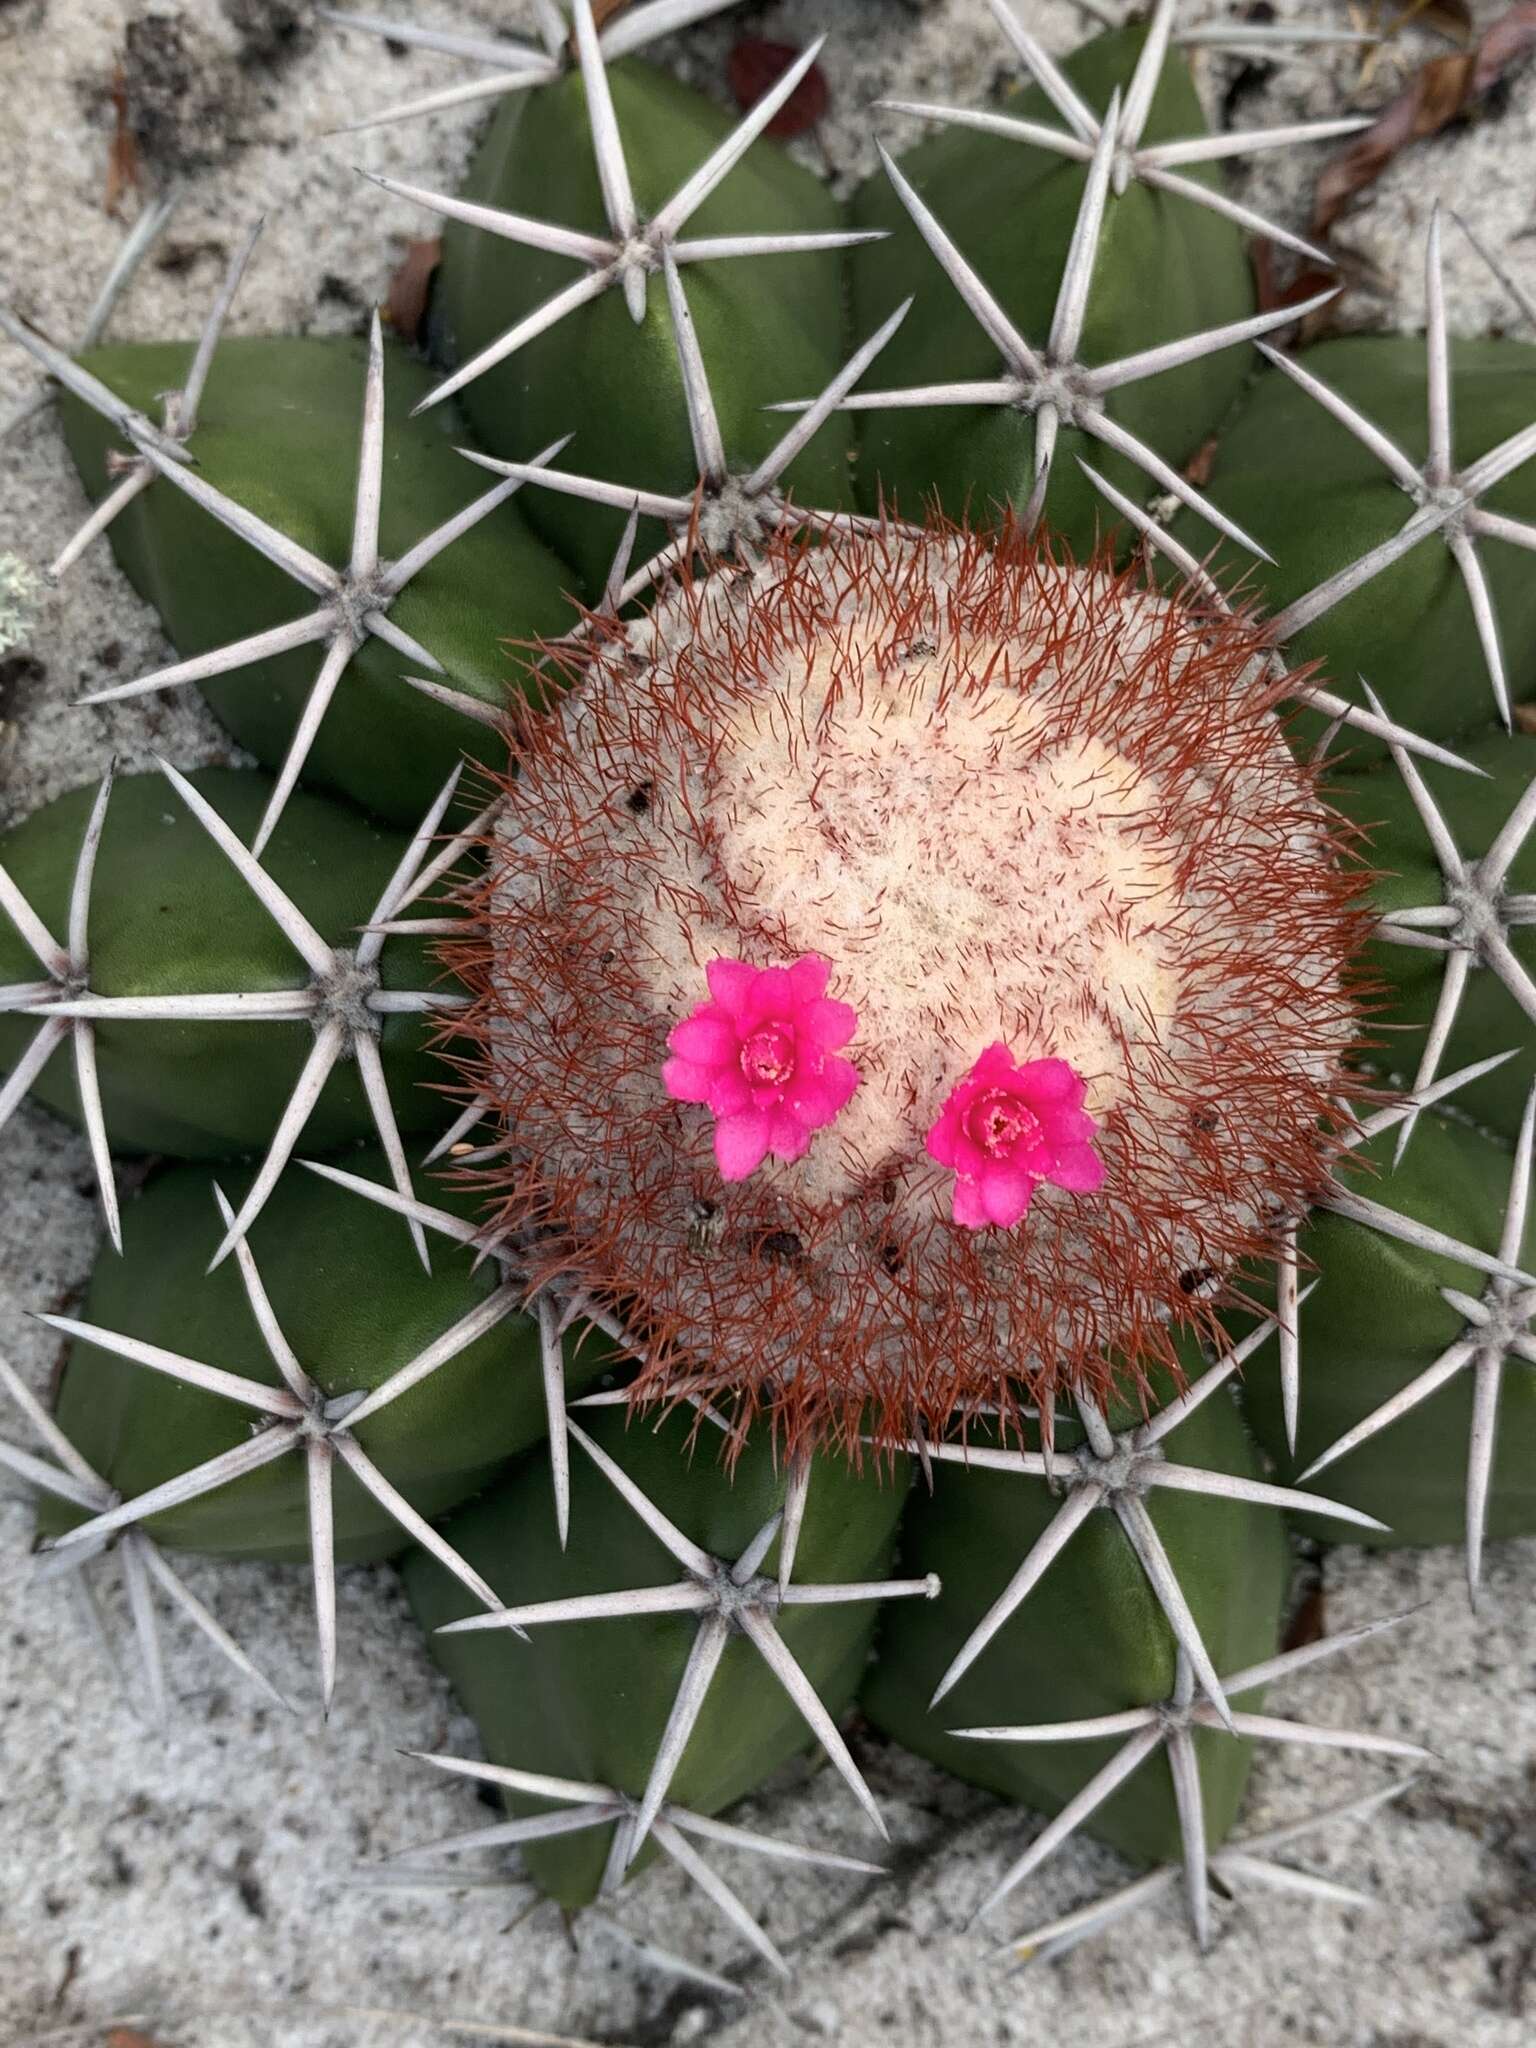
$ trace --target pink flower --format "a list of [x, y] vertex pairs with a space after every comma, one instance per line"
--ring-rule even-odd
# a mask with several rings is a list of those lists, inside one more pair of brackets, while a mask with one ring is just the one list
[[812, 1132], [831, 1123], [852, 1097], [860, 1078], [855, 1066], [835, 1053], [853, 1037], [858, 1019], [853, 1007], [824, 997], [831, 963], [819, 955], [806, 954], [789, 967], [759, 968], [722, 956], [709, 962], [706, 973], [712, 999], [699, 1004], [668, 1036], [672, 1055], [662, 1067], [663, 1085], [674, 1100], [706, 1103], [716, 1116], [715, 1151], [721, 1174], [728, 1182], [746, 1179], [769, 1155], [792, 1162], [806, 1152]]
[[1099, 1126], [1081, 1107], [1086, 1083], [1066, 1061], [1049, 1058], [1018, 1064], [1004, 1043], [990, 1044], [946, 1099], [926, 1139], [930, 1156], [955, 1172], [952, 1215], [955, 1223], [973, 1229], [1014, 1226], [1026, 1216], [1036, 1183], [1042, 1180], [1075, 1192], [1091, 1192], [1101, 1186], [1106, 1169], [1088, 1141]]

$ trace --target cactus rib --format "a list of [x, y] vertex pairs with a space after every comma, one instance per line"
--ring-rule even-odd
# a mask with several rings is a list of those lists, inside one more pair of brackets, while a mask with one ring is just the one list
[[88, 930], [91, 889], [113, 778], [111, 768], [103, 777], [84, 830], [72, 880], [66, 944], [60, 944], [44, 926], [0, 863], [0, 904], [49, 979], [0, 989], [0, 1009], [36, 1013], [43, 1018], [31, 1043], [0, 1090], [0, 1130], [6, 1124], [59, 1044], [68, 1037], [74, 1058], [78, 1093], [104, 1222], [115, 1250], [122, 1250], [120, 1212], [97, 1072], [94, 1023], [89, 1016], [62, 1014], [55, 1007], [56, 997], [71, 997], [89, 986]]
[[[1301, 1355], [1298, 1311], [1306, 1297], [1299, 1287], [1298, 1223], [1294, 1219], [1283, 1224], [1277, 1234], [1275, 1259], [1276, 1313], [1274, 1320], [1278, 1334], [1278, 1363], [1283, 1424], [1289, 1449], [1294, 1454], [1300, 1410]], [[1422, 1110], [1499, 1067], [1516, 1054], [1513, 1050], [1484, 1059], [1439, 1080], [1431, 1075], [1402, 1098], [1364, 1118], [1342, 1142], [1344, 1150], [1354, 1150], [1396, 1124], [1408, 1133]]]
[[1012, 139], [1081, 163], [1090, 163], [1107, 130], [1112, 154], [1111, 184], [1117, 197], [1134, 180], [1209, 208], [1253, 235], [1270, 239], [1309, 260], [1334, 267], [1327, 252], [1209, 186], [1177, 175], [1181, 166], [1342, 137], [1371, 125], [1368, 117], [1353, 117], [1260, 130], [1216, 133], [1146, 145], [1142, 137], [1172, 41], [1176, 0], [1158, 0], [1122, 106], [1100, 119], [1003, 0], [992, 0], [993, 14], [1033, 80], [1067, 123], [1065, 130], [1000, 113], [898, 99], [879, 102], [884, 110]]
[[748, 1638], [822, 1747], [878, 1833], [887, 1839], [887, 1829], [861, 1771], [810, 1681], [778, 1633], [774, 1618], [781, 1608], [875, 1602], [905, 1597], [935, 1598], [940, 1587], [934, 1577], [835, 1584], [784, 1584], [782, 1574], [764, 1577], [760, 1570], [780, 1533], [784, 1510], [776, 1510], [735, 1559], [716, 1558], [686, 1535], [593, 1439], [568, 1419], [568, 1431], [637, 1516], [682, 1566], [685, 1578], [669, 1585], [578, 1596], [498, 1609], [446, 1625], [438, 1632], [446, 1635], [506, 1627], [520, 1631], [533, 1626], [661, 1613], [695, 1613], [699, 1618], [694, 1642], [654, 1758], [645, 1794], [636, 1808], [625, 1868], [646, 1841], [695, 1728], [728, 1641], [738, 1631]]
[[[1419, 770], [1396, 742], [1391, 755], [1418, 815], [1443, 882], [1443, 901], [1388, 911], [1377, 925], [1377, 936], [1393, 943], [1445, 952], [1445, 964], [1435, 1008], [1413, 1084], [1413, 1095], [1422, 1108], [1424, 1093], [1434, 1081], [1474, 966], [1490, 968], [1528, 1018], [1536, 1023], [1536, 983], [1510, 944], [1510, 930], [1536, 921], [1536, 900], [1504, 891], [1509, 869], [1536, 825], [1536, 776], [1527, 786], [1484, 855], [1475, 861], [1465, 856]], [[1397, 1153], [1400, 1162], [1417, 1118], [1413, 1108], [1402, 1126]]]
[[[609, 1785], [572, 1780], [439, 1754], [410, 1752], [414, 1759], [444, 1772], [552, 1802], [557, 1810], [481, 1828], [402, 1853], [409, 1855], [454, 1855], [479, 1849], [509, 1847], [547, 1835], [613, 1826], [615, 1831], [603, 1890], [615, 1889], [638, 1851], [639, 1803]], [[740, 1849], [780, 1862], [865, 1876], [885, 1876], [884, 1866], [842, 1854], [804, 1847], [662, 1801], [650, 1823], [649, 1835], [769, 1965], [782, 1976], [790, 1974], [785, 1959], [737, 1896], [698, 1856], [689, 1837]]]
[[[274, 1313], [248, 1244], [241, 1236], [233, 1241], [241, 1280], [264, 1345], [284, 1384], [274, 1387], [71, 1317], [48, 1314], [39, 1319], [66, 1336], [87, 1341], [119, 1358], [253, 1409], [259, 1420], [258, 1431], [245, 1442], [129, 1501], [116, 1500], [53, 1541], [51, 1554], [100, 1545], [100, 1540], [219, 1488], [295, 1450], [303, 1453], [307, 1467], [311, 1554], [323, 1705], [328, 1714], [334, 1694], [337, 1658], [333, 1488], [338, 1459], [404, 1532], [493, 1609], [502, 1604], [488, 1584], [402, 1495], [355, 1439], [356, 1424], [479, 1340], [508, 1310], [495, 1293], [368, 1396], [327, 1399], [297, 1358]], [[232, 1229], [235, 1215], [221, 1189], [214, 1192], [226, 1229]]]
[[[1224, 1896], [1235, 1893], [1243, 1883], [1358, 1909], [1368, 1909], [1377, 1902], [1368, 1894], [1271, 1860], [1270, 1853], [1335, 1822], [1366, 1818], [1407, 1790], [1411, 1777], [1359, 1799], [1332, 1806], [1323, 1812], [1205, 1852], [1204, 1865]], [[1192, 1896], [1196, 1884], [1181, 1867], [1169, 1864], [1150, 1872], [1119, 1890], [1008, 1943], [1004, 1951], [1022, 1964], [1055, 1960], [1083, 1941], [1145, 1904], [1166, 1894], [1183, 1880]]]
[[259, 857], [280, 818], [349, 661], [371, 636], [378, 636], [409, 659], [441, 672], [435, 656], [388, 619], [389, 608], [413, 577], [447, 547], [514, 494], [521, 482], [505, 482], [479, 497], [393, 562], [381, 561], [378, 550], [384, 430], [384, 373], [381, 324], [376, 309], [371, 324], [356, 485], [353, 540], [349, 563], [338, 571], [198, 476], [169, 461], [160, 447], [135, 429], [132, 436], [144, 457], [219, 521], [321, 600], [314, 612], [219, 649], [90, 694], [82, 702], [94, 705], [136, 697], [250, 666], [277, 652], [322, 642], [326, 651], [252, 846]]
[[1136, 1556], [1179, 1647], [1224, 1726], [1232, 1726], [1224, 1693], [1172, 1564], [1145, 1503], [1145, 1494], [1160, 1487], [1258, 1505], [1305, 1510], [1366, 1527], [1382, 1526], [1355, 1508], [1242, 1476], [1168, 1461], [1161, 1440], [1242, 1363], [1275, 1325], [1271, 1318], [1152, 1421], [1127, 1431], [1113, 1432], [1102, 1408], [1082, 1393], [1073, 1397], [1086, 1441], [1072, 1453], [1044, 1447], [1039, 1452], [955, 1443], [929, 1443], [929, 1459], [992, 1470], [1011, 1476], [1042, 1480], [1063, 1492], [1062, 1504], [999, 1595], [954, 1656], [933, 1692], [934, 1706], [960, 1681], [1095, 1509], [1111, 1511]]
[[[331, 947], [188, 779], [163, 760], [159, 765], [193, 817], [229, 861], [312, 972], [310, 984], [299, 989], [136, 996], [93, 995], [86, 944], [91, 881], [113, 778], [104, 776], [84, 834], [74, 877], [67, 948], [51, 937], [0, 866], [0, 903], [50, 979], [0, 989], [0, 1009], [33, 1014], [42, 1020], [33, 1041], [0, 1091], [1, 1128], [60, 1043], [70, 1038], [104, 1215], [114, 1244], [120, 1251], [121, 1235], [104, 1117], [95, 1078], [94, 1027], [100, 1022], [288, 1020], [313, 1024], [316, 1039], [254, 1183], [213, 1263], [219, 1263], [258, 1215], [299, 1139], [332, 1067], [346, 1058], [356, 1058], [379, 1138], [399, 1189], [411, 1193], [410, 1175], [375, 1036], [385, 1015], [450, 1009], [457, 999], [450, 991], [399, 991], [377, 985], [377, 961], [388, 932], [380, 927], [440, 875], [440, 863], [425, 859], [431, 839], [456, 787], [460, 770], [452, 777], [370, 916], [356, 949]], [[426, 1243], [413, 1223], [412, 1237], [426, 1265]]]
[[[315, 1173], [356, 1194], [403, 1215], [414, 1228], [433, 1231], [492, 1259], [502, 1272], [502, 1283], [484, 1304], [487, 1315], [495, 1302], [498, 1313], [482, 1327], [487, 1328], [531, 1307], [538, 1319], [549, 1453], [557, 1523], [562, 1549], [567, 1539], [570, 1517], [568, 1431], [561, 1337], [575, 1315], [593, 1320], [626, 1351], [638, 1349], [635, 1339], [611, 1318], [600, 1318], [579, 1294], [567, 1297], [546, 1288], [533, 1296], [513, 1247], [447, 1211], [416, 1199], [409, 1189], [391, 1189], [323, 1162], [307, 1160], [300, 1162]], [[425, 1353], [399, 1376], [403, 1383], [379, 1389], [364, 1405], [371, 1411], [446, 1360]], [[453, 1141], [446, 1133], [440, 1148]]]
[[1441, 536], [1466, 587], [1495, 704], [1506, 729], [1511, 725], [1511, 710], [1499, 629], [1478, 551], [1479, 540], [1497, 539], [1530, 551], [1536, 550], [1536, 525], [1483, 509], [1480, 497], [1536, 455], [1536, 421], [1459, 469], [1453, 454], [1449, 348], [1443, 284], [1439, 206], [1432, 215], [1426, 250], [1426, 343], [1429, 452], [1422, 467], [1341, 395], [1289, 357], [1260, 343], [1261, 352], [1374, 455], [1416, 506], [1398, 532], [1287, 605], [1271, 622], [1277, 638], [1283, 640], [1322, 616], [1429, 536]]
[[[201, 401], [217, 346], [264, 223], [259, 216], [231, 256], [202, 328], [183, 386], [162, 395], [163, 434], [184, 450], [196, 429]], [[58, 580], [113, 521], [154, 481], [158, 471], [146, 453], [139, 451], [130, 456], [109, 457], [109, 472], [119, 478], [56, 556], [47, 572], [51, 580]], [[95, 398], [90, 387], [77, 388], [77, 394], [100, 411], [98, 385]], [[24, 330], [14, 337], [29, 346]]]
[[[1006, 1872], [977, 1911], [978, 1919], [991, 1912], [1054, 1853], [1130, 1774], [1164, 1747], [1176, 1794], [1190, 1914], [1201, 1948], [1208, 1946], [1210, 1930], [1204, 1818], [1194, 1731], [1222, 1727], [1221, 1719], [1211, 1701], [1196, 1699], [1190, 1663], [1181, 1649], [1171, 1697], [1113, 1715], [1032, 1725], [961, 1728], [949, 1732], [967, 1739], [1018, 1744], [1085, 1741], [1124, 1734], [1125, 1744], [1038, 1834]], [[1361, 1752], [1427, 1762], [1432, 1754], [1416, 1743], [1372, 1733], [1326, 1728], [1265, 1714], [1233, 1711], [1230, 1731], [1244, 1738]], [[1397, 1616], [1285, 1652], [1222, 1679], [1229, 1700], [1255, 1691], [1327, 1657], [1346, 1651], [1405, 1618]]]
[[[951, 284], [1004, 360], [999, 378], [862, 393], [842, 398], [839, 411], [975, 406], [1016, 408], [1034, 415], [1036, 432], [1033, 484], [1022, 522], [1032, 529], [1043, 516], [1059, 429], [1074, 426], [1141, 468], [1148, 477], [1249, 552], [1270, 560], [1261, 544], [1217, 508], [1171, 464], [1113, 419], [1101, 401], [1115, 390], [1292, 323], [1303, 308], [1290, 308], [1258, 315], [1096, 367], [1077, 361], [1111, 181], [1119, 102], [1115, 96], [1095, 147], [1061, 278], [1047, 342], [1039, 351], [1024, 337], [882, 145], [881, 160], [892, 187]], [[771, 410], [806, 410], [813, 401], [790, 401]], [[1306, 303], [1318, 307], [1337, 293], [1333, 286]]]
[[[142, 1528], [127, 1526], [118, 1533], [114, 1545], [124, 1584], [143, 1681], [143, 1700], [129, 1689], [130, 1702], [154, 1724], [162, 1722], [169, 1708], [163, 1657], [151, 1593], [155, 1587], [183, 1614], [228, 1663], [275, 1705], [291, 1712], [293, 1708], [165, 1559], [154, 1541]], [[117, 1507], [119, 1496], [82, 1455], [48, 1410], [38, 1401], [5, 1358], [0, 1355], [0, 1385], [43, 1442], [54, 1463], [0, 1438], [0, 1466], [36, 1490], [98, 1515]], [[83, 1570], [110, 1545], [102, 1539], [64, 1553], [50, 1553], [39, 1565], [40, 1576], [58, 1563], [66, 1569]], [[86, 1579], [79, 1580], [92, 1619], [101, 1621]]]
[[648, 281], [668, 250], [678, 265], [743, 257], [843, 249], [881, 238], [875, 232], [850, 230], [685, 239], [682, 230], [772, 120], [816, 58], [826, 38], [816, 39], [648, 221], [639, 216], [610, 93], [603, 54], [593, 27], [590, 0], [576, 0], [573, 9], [590, 132], [609, 234], [605, 237], [580, 234], [561, 226], [378, 180], [382, 184], [449, 218], [529, 247], [570, 257], [587, 265], [586, 274], [556, 293], [447, 377], [414, 409], [419, 412], [449, 397], [584, 304], [618, 288], [636, 324], [645, 317]]
[[661, 252], [676, 352], [682, 376], [698, 482], [691, 494], [652, 492], [547, 467], [509, 462], [464, 449], [470, 460], [489, 471], [596, 503], [664, 520], [672, 531], [668, 543], [634, 571], [628, 566], [629, 533], [605, 594], [605, 609], [617, 612], [696, 552], [754, 565], [758, 543], [778, 530], [806, 528], [820, 533], [880, 528], [881, 521], [858, 514], [801, 508], [782, 487], [783, 474], [884, 348], [906, 317], [912, 301], [907, 299], [851, 356], [826, 387], [752, 470], [738, 475], [729, 470], [715, 403], [672, 250]]
[[[1320, 711], [1333, 720], [1444, 765], [1466, 772], [1475, 772], [1465, 758], [1389, 719], [1377, 704], [1367, 709], [1339, 696], [1302, 673], [1286, 693], [1297, 702]], [[1216, 578], [1147, 510], [1117, 488], [1095, 468], [1079, 456], [1079, 467], [1115, 510], [1141, 534], [1148, 548], [1163, 554], [1182, 575], [1189, 590], [1225, 615], [1233, 608]]]
[[[493, 67], [490, 75], [406, 101], [345, 124], [338, 132], [346, 133], [415, 118], [551, 83], [563, 73], [568, 45], [567, 29], [557, 6], [548, 0], [540, 7], [543, 48], [511, 40], [440, 31], [377, 17], [321, 8], [321, 17], [340, 26], [383, 37], [391, 43], [425, 49]], [[651, 4], [628, 9], [598, 32], [597, 41], [604, 59], [615, 61], [642, 49], [654, 41], [733, 6], [736, 0], [651, 0]]]
[[1349, 1454], [1469, 1367], [1475, 1374], [1473, 1414], [1468, 1446], [1466, 1501], [1466, 1568], [1469, 1597], [1475, 1607], [1479, 1590], [1503, 1371], [1513, 1358], [1524, 1364], [1536, 1363], [1536, 1339], [1527, 1327], [1536, 1310], [1536, 1282], [1516, 1276], [1530, 1200], [1533, 1140], [1536, 1135], [1536, 1087], [1528, 1097], [1516, 1147], [1495, 1269], [1479, 1298], [1445, 1287], [1442, 1297], [1466, 1318], [1464, 1331], [1431, 1365], [1332, 1444], [1300, 1475], [1306, 1480]]

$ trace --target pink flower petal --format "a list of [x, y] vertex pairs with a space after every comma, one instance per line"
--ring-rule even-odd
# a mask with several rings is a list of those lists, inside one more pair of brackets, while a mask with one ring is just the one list
[[755, 1022], [770, 1018], [795, 1018], [799, 1005], [789, 972], [782, 968], [768, 968], [756, 971], [750, 997], [743, 1013], [745, 1018]]
[[1026, 1063], [1017, 1071], [1029, 1097], [1039, 1103], [1056, 1102], [1069, 1103], [1074, 1106], [1081, 1101], [1086, 1084], [1067, 1061], [1055, 1058], [1045, 1058]]
[[717, 1123], [714, 1136], [716, 1158], [723, 1178], [731, 1182], [744, 1180], [761, 1165], [768, 1152], [772, 1119], [767, 1111], [748, 1109], [738, 1114], [726, 1116]]
[[926, 1148], [930, 1156], [940, 1165], [953, 1168], [957, 1164], [956, 1150], [957, 1120], [947, 1110], [930, 1129], [926, 1137]]
[[982, 1200], [980, 1188], [974, 1180], [964, 1176], [957, 1176], [953, 1189], [952, 1204], [952, 1218], [958, 1224], [974, 1230], [989, 1227], [990, 1220]]
[[710, 961], [706, 968], [706, 977], [712, 997], [733, 1018], [738, 1017], [746, 1006], [759, 972], [746, 962], [720, 957]]
[[820, 1127], [832, 1121], [848, 1103], [859, 1084], [858, 1070], [850, 1062], [833, 1057], [826, 1060], [820, 1070], [811, 1070], [798, 1075], [787, 1097], [787, 1105], [810, 1126]]
[[1043, 1136], [1035, 1142], [1027, 1145], [1022, 1139], [1015, 1144], [1005, 1163], [1013, 1170], [1026, 1172], [1038, 1179], [1047, 1176], [1062, 1148], [1051, 1143]]
[[1086, 1144], [1077, 1144], [1066, 1147], [1053, 1165], [1048, 1176], [1052, 1183], [1066, 1190], [1077, 1192], [1093, 1192], [1103, 1184], [1106, 1171], [1103, 1160]]
[[717, 1116], [735, 1114], [753, 1106], [753, 1093], [739, 1071], [726, 1068], [711, 1070], [711, 1082], [707, 1093], [703, 1098]]
[[993, 1162], [985, 1152], [969, 1137], [961, 1120], [956, 1118], [953, 1125], [952, 1146], [953, 1157], [951, 1162], [956, 1171], [974, 1178], [985, 1172]]
[[819, 999], [808, 1004], [796, 1019], [798, 1030], [810, 1042], [825, 1051], [837, 1050], [850, 1041], [857, 1030], [858, 1018], [856, 1010], [849, 1004], [826, 999]]
[[1069, 1144], [1087, 1142], [1097, 1133], [1099, 1126], [1095, 1119], [1082, 1110], [1065, 1110], [1049, 1106], [1041, 1116], [1042, 1128], [1050, 1144], [1058, 1151]]
[[781, 1109], [772, 1113], [769, 1149], [774, 1156], [785, 1162], [793, 1162], [802, 1157], [808, 1148], [812, 1132], [793, 1112]]
[[994, 1085], [1011, 1081], [1016, 1073], [1015, 1063], [1007, 1046], [1001, 1041], [993, 1041], [979, 1056], [965, 1079], [978, 1084]]
[[714, 1077], [710, 1070], [679, 1057], [667, 1059], [662, 1068], [662, 1081], [667, 1094], [675, 1100], [691, 1102], [705, 1102], [709, 1100]]
[[668, 1042], [675, 1054], [702, 1065], [720, 1065], [738, 1057], [739, 1039], [733, 1024], [722, 1017], [713, 1017], [697, 1012], [672, 1029]]
[[982, 1204], [990, 1223], [1009, 1229], [1022, 1220], [1028, 1211], [1035, 1182], [1032, 1176], [1025, 1172], [995, 1168], [978, 1183]]
[[800, 1003], [810, 1005], [823, 996], [831, 971], [831, 962], [819, 954], [807, 954], [792, 965], [788, 971], [793, 994]]
[[826, 1074], [837, 1092], [837, 1106], [840, 1111], [853, 1096], [861, 1083], [860, 1071], [854, 1063], [843, 1058], [833, 1057], [826, 1061]]

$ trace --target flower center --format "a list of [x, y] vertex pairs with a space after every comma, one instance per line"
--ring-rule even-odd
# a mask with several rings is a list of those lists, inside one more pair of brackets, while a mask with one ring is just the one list
[[780, 1023], [770, 1023], [755, 1029], [743, 1042], [740, 1055], [741, 1068], [746, 1079], [755, 1086], [781, 1087], [792, 1077], [795, 1067], [795, 1037], [789, 1027]]
[[1032, 1147], [1041, 1138], [1041, 1127], [1036, 1117], [1017, 1097], [1001, 1089], [992, 1089], [979, 1096], [966, 1112], [965, 1123], [968, 1138], [990, 1157], [999, 1159], [1009, 1157], [1020, 1144]]

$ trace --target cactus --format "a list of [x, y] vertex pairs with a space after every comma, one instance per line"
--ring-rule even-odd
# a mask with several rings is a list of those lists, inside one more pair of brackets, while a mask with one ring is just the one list
[[[337, 1684], [336, 1563], [397, 1557], [413, 1615], [479, 1731], [485, 1756], [423, 1759], [499, 1794], [509, 1814], [435, 1848], [503, 1848], [572, 1909], [666, 1855], [772, 1968], [786, 1962], [699, 1845], [866, 1875], [880, 1866], [721, 1817], [813, 1745], [877, 1835], [885, 1828], [845, 1716], [1048, 1818], [983, 1906], [1000, 1908], [1079, 1825], [1150, 1869], [1129, 1887], [1015, 1942], [1042, 1957], [1180, 1884], [1201, 1946], [1234, 1884], [1342, 1895], [1270, 1853], [1391, 1797], [1402, 1782], [1256, 1836], [1234, 1837], [1254, 1743], [1278, 1739], [1412, 1760], [1415, 1743], [1277, 1717], [1264, 1691], [1390, 1624], [1286, 1650], [1289, 1538], [1465, 1544], [1474, 1595], [1486, 1540], [1533, 1530], [1526, 1211], [1532, 1152], [1531, 741], [1508, 727], [1535, 693], [1536, 352], [1514, 340], [1448, 344], [1438, 214], [1427, 235], [1425, 337], [1353, 337], [1283, 354], [1298, 308], [1256, 311], [1244, 237], [1328, 258], [1227, 195], [1221, 159], [1345, 134], [1356, 122], [1208, 135], [1169, 0], [1058, 64], [993, 0], [1018, 85], [989, 110], [894, 103], [940, 129], [843, 204], [763, 137], [820, 46], [736, 124], [637, 53], [725, 0], [652, 0], [606, 21], [548, 3], [543, 46], [337, 17], [490, 70], [370, 120], [498, 102], [461, 195], [379, 180], [448, 223], [425, 345], [225, 336], [257, 232], [246, 235], [192, 344], [106, 345], [104, 310], [71, 355], [1, 308], [0, 328], [42, 365], [92, 509], [53, 575], [103, 535], [176, 644], [174, 664], [95, 692], [98, 704], [196, 684], [258, 767], [124, 777], [61, 798], [0, 836], [0, 1128], [29, 1095], [87, 1135], [107, 1234], [82, 1313], [44, 1317], [71, 1345], [54, 1409], [0, 1367], [31, 1443], [0, 1443], [0, 1465], [38, 1491], [41, 1571], [121, 1564], [151, 1706], [168, 1698], [157, 1590], [251, 1683], [272, 1690], [168, 1561], [176, 1549], [310, 1563], [325, 1706]], [[125, 1198], [117, 1161], [153, 1159]]]

